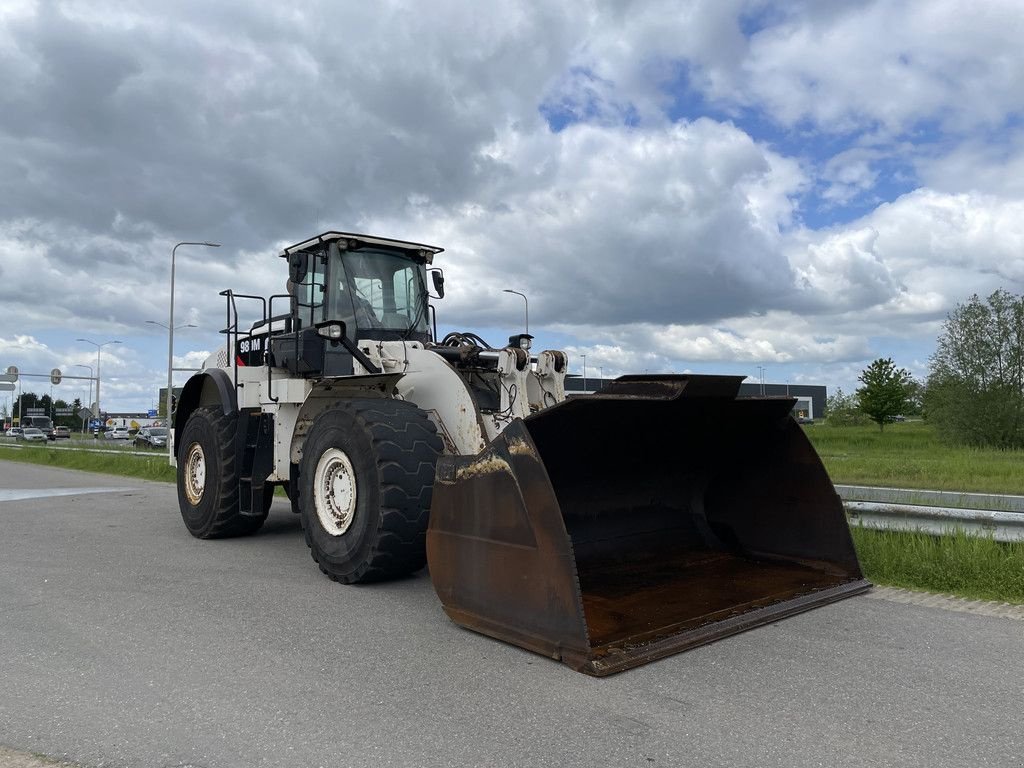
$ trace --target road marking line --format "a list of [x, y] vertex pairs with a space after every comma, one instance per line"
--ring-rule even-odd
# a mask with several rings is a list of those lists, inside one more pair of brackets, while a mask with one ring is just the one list
[[0, 502], [9, 501], [17, 501], [38, 498], [103, 493], [111, 493], [129, 491], [135, 489], [126, 487], [87, 487], [83, 488], [30, 489], [14, 489], [0, 490]]
[[969, 599], [946, 595], [920, 592], [891, 587], [875, 587], [866, 595], [872, 598], [905, 604], [937, 608], [941, 609], [1024, 621], [1024, 605]]

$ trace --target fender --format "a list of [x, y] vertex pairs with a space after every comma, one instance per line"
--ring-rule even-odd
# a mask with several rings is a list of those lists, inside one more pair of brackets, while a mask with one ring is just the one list
[[236, 391], [231, 378], [224, 369], [210, 368], [194, 375], [186, 382], [178, 399], [177, 407], [173, 415], [173, 432], [174, 444], [178, 445], [178, 437], [192, 412], [200, 406], [220, 405], [225, 416], [238, 410]]

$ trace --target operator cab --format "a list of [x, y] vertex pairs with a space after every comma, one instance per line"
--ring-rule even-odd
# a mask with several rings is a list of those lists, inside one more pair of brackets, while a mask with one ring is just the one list
[[[285, 249], [280, 255], [287, 260], [289, 269], [288, 294], [290, 309], [285, 331], [270, 337], [268, 363], [304, 377], [333, 377], [354, 375], [353, 360], [358, 360], [364, 369], [372, 373], [379, 372], [358, 345], [368, 341], [407, 341], [428, 344], [431, 340], [431, 330], [428, 318], [430, 294], [426, 280], [427, 267], [441, 248], [421, 244], [340, 232], [329, 232]], [[443, 277], [438, 270], [430, 270], [436, 298], [443, 297]], [[253, 337], [249, 346], [259, 345]]]
[[360, 340], [405, 340], [426, 343], [430, 340], [426, 270], [434, 255], [444, 250], [438, 247], [348, 233], [329, 232], [286, 249], [281, 254], [289, 263], [289, 291], [292, 297], [292, 315], [298, 330], [343, 322], [346, 337], [353, 342]]

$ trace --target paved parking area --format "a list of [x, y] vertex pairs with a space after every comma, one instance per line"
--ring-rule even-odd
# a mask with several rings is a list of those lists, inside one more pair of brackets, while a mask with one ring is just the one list
[[[0, 742], [23, 760], [38, 755], [88, 766], [160, 767], [459, 766], [987, 766], [1024, 766], [1024, 733], [1019, 727], [1023, 624], [1012, 618], [869, 597], [850, 599], [606, 679], [588, 678], [552, 661], [458, 628], [444, 617], [426, 574], [384, 585], [343, 588], [320, 575], [286, 502], [277, 500], [263, 532], [247, 539], [203, 543], [189, 537], [181, 523], [172, 486], [0, 461], [0, 490], [40, 492], [0, 501]], [[76, 492], [46, 496], [51, 488]]]

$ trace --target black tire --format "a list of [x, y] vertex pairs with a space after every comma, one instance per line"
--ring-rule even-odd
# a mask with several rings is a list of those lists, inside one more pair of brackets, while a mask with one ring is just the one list
[[340, 402], [317, 418], [304, 442], [298, 476], [300, 517], [307, 545], [321, 570], [332, 579], [344, 583], [359, 583], [398, 578], [416, 572], [426, 564], [425, 541], [437, 458], [443, 446], [425, 412], [408, 402], [384, 399], [360, 399]]
[[239, 492], [235, 448], [237, 413], [224, 415], [219, 407], [197, 408], [189, 417], [183, 430], [180, 443], [177, 447], [177, 483], [179, 506], [186, 528], [195, 538], [206, 539], [221, 538], [251, 534], [262, 526], [266, 518], [269, 502], [260, 516], [242, 515], [239, 511]]

